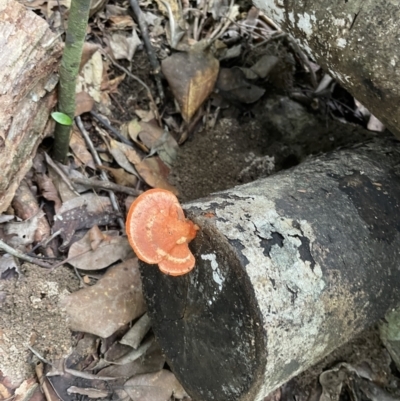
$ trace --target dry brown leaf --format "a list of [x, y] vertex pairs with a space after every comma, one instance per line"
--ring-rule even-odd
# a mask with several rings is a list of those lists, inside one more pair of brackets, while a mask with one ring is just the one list
[[135, 113], [141, 120], [146, 122], [150, 121], [155, 118], [155, 116], [152, 110], [135, 109], [134, 111]]
[[177, 380], [173, 373], [164, 369], [158, 372], [139, 375], [137, 375], [125, 382], [124, 388], [131, 398], [132, 401], [168, 401], [172, 395], [177, 399], [182, 399], [187, 396], [186, 392]]
[[60, 208], [62, 204], [62, 203], [57, 190], [52, 180], [45, 174], [36, 174], [36, 180], [39, 187], [41, 191], [41, 195], [46, 199], [54, 202], [54, 206], [56, 213]]
[[115, 59], [126, 59], [131, 62], [136, 50], [141, 44], [141, 42], [134, 28], [131, 35], [124, 32], [112, 33], [108, 38], [108, 43], [113, 54]]
[[130, 29], [134, 28], [136, 24], [134, 22], [131, 16], [127, 15], [115, 15], [109, 17], [108, 21], [110, 24], [110, 30], [113, 31], [119, 30]]
[[162, 70], [181, 109], [182, 118], [187, 122], [189, 122], [198, 109], [212, 92], [218, 76], [219, 66], [218, 60], [210, 53], [202, 49], [200, 44], [197, 46], [193, 46], [189, 52], [176, 53], [162, 61]]
[[75, 101], [76, 103], [75, 116], [79, 116], [84, 113], [89, 112], [93, 109], [94, 104], [94, 100], [88, 93], [84, 92], [80, 92], [76, 94]]
[[134, 258], [111, 268], [107, 272], [95, 285], [85, 288], [70, 295], [64, 301], [71, 330], [91, 333], [104, 338], [108, 337], [121, 327], [144, 313], [145, 307], [137, 258]]
[[[118, 236], [117, 232], [109, 236], [109, 233], [101, 233], [97, 226], [88, 231], [82, 239], [72, 244], [69, 250], [68, 258], [72, 258], [69, 262], [71, 265], [79, 269], [86, 270], [97, 270], [102, 269], [120, 260], [125, 260], [133, 257], [133, 252], [126, 237]], [[99, 235], [99, 230], [101, 238], [94, 239], [92, 235]]]
[[136, 165], [137, 170], [140, 175], [148, 185], [154, 188], [159, 188], [168, 190], [177, 195], [179, 194], [179, 191], [172, 185], [167, 181], [167, 176], [169, 172], [169, 168], [161, 161], [159, 157], [150, 157], [142, 160], [142, 162]]
[[11, 222], [4, 224], [3, 229], [4, 233], [8, 238], [7, 243], [12, 246], [17, 248], [21, 246], [29, 245], [33, 243], [35, 239], [35, 234], [39, 224], [40, 220], [45, 214], [40, 210], [36, 215], [32, 217], [28, 220], [21, 222]]
[[96, 51], [100, 49], [100, 46], [96, 44], [89, 42], [85, 42], [83, 46], [81, 60], [80, 64], [79, 71], [81, 71], [82, 67], [87, 63]]
[[77, 92], [83, 91], [89, 94], [96, 102], [100, 102], [101, 98], [101, 87], [103, 75], [103, 62], [102, 57], [99, 51], [96, 51], [91, 57], [85, 64], [82, 69], [78, 77], [77, 84]]
[[163, 368], [165, 361], [165, 357], [162, 352], [157, 342], [153, 342], [149, 349], [138, 359], [130, 363], [122, 365], [112, 365], [101, 370], [98, 374], [100, 376], [123, 377], [133, 377], [131, 376], [147, 373], [158, 372]]
[[252, 84], [247, 80], [243, 71], [237, 67], [231, 68], [224, 68], [220, 70], [216, 86], [230, 101], [234, 101], [249, 104], [253, 103], [259, 99], [265, 92], [265, 90], [257, 86]]
[[72, 133], [69, 146], [70, 146], [75, 156], [82, 164], [95, 170], [96, 167], [93, 159], [91, 153], [87, 150], [85, 141], [78, 130], [74, 126]]
[[113, 168], [105, 166], [102, 166], [99, 168], [109, 171], [113, 177], [116, 183], [119, 185], [135, 188], [135, 187], [137, 183], [138, 179], [135, 175], [130, 174], [123, 169], [121, 168]]
[[155, 120], [147, 122], [134, 119], [128, 123], [124, 124], [123, 128], [125, 132], [127, 131], [132, 140], [148, 153], [149, 149], [151, 155], [157, 152], [160, 157], [167, 165], [172, 166], [177, 156], [178, 143], [168, 131], [161, 128]]
[[[131, 162], [136, 163], [140, 162], [140, 157], [135, 155], [135, 151], [127, 145], [121, 143], [112, 139], [110, 141], [110, 152], [119, 166], [123, 168], [128, 172], [134, 175], [137, 175], [137, 173]], [[128, 159], [126, 152], [131, 158], [131, 160]], [[134, 152], [130, 152], [131, 149]]]

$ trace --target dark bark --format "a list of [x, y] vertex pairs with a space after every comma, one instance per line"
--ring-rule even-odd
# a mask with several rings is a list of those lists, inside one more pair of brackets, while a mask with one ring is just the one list
[[398, 89], [400, 85], [399, 63], [400, 59], [399, 41], [400, 37], [400, 9], [397, 1], [373, 0], [357, 0], [343, 1], [319, 0], [298, 1], [294, 0], [253, 0], [254, 4], [262, 10], [275, 21], [286, 31], [293, 35], [315, 60], [384, 123], [396, 135], [400, 138], [400, 107], [400, 93]]
[[380, 318], [400, 301], [400, 142], [387, 139], [368, 143], [352, 149], [339, 151], [310, 160], [297, 167], [258, 181], [185, 205], [186, 212], [202, 229], [190, 246], [196, 258], [196, 266], [190, 274], [179, 277], [170, 277], [160, 273], [157, 267], [142, 264], [143, 285], [154, 330], [172, 368], [188, 392], [198, 401], [260, 400], [272, 390], [310, 366]]

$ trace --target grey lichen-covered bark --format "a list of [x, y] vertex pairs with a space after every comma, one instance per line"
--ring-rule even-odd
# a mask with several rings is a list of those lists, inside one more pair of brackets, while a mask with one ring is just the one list
[[186, 205], [187, 215], [201, 227], [197, 237], [190, 245], [196, 259], [196, 266], [190, 274], [180, 277], [169, 277], [159, 272], [155, 266], [142, 265], [143, 285], [154, 330], [172, 368], [188, 392], [196, 399], [203, 401], [259, 401], [272, 390], [311, 365], [383, 316], [387, 310], [397, 305], [400, 299], [400, 145], [396, 140], [380, 140], [348, 150], [343, 150], [310, 160], [295, 168], [255, 182], [223, 192]]
[[399, 72], [400, 54], [399, 42], [400, 38], [400, 9], [398, 0], [355, 0], [343, 1], [319, 0], [300, 1], [294, 0], [254, 0], [253, 3], [278, 23], [286, 31], [293, 35], [316, 61], [391, 129], [394, 134], [400, 137], [400, 109], [398, 105], [400, 101], [400, 76]]

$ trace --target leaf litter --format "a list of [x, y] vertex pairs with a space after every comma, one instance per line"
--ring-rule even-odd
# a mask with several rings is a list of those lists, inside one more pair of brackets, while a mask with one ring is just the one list
[[[151, 331], [151, 323], [145, 311], [136, 259], [121, 232], [125, 214], [134, 197], [124, 195], [122, 188], [98, 187], [98, 181], [115, 180], [118, 185], [140, 192], [150, 187], [164, 188], [178, 195], [181, 186], [170, 181], [170, 171], [174, 172], [183, 151], [179, 145], [215, 125], [225, 111], [238, 110], [244, 114], [274, 87], [286, 91], [317, 110], [327, 110], [337, 119], [348, 119], [348, 110], [332, 95], [337, 85], [331, 80], [315, 82], [321, 68], [309, 60], [289, 37], [255, 7], [237, 5], [225, 0], [180, 3], [174, 0], [140, 1], [141, 18], [132, 18], [128, 6], [100, 0], [92, 3], [88, 40], [85, 44], [77, 87], [76, 104], [77, 124], [74, 128], [68, 166], [57, 165], [46, 153], [38, 152], [31, 171], [19, 186], [0, 231], [2, 241], [52, 266], [49, 271], [27, 263], [22, 265], [16, 256], [6, 253], [0, 258], [0, 359], [9, 362], [1, 366], [0, 385], [10, 397], [16, 392], [34, 388], [34, 383], [23, 379], [31, 374], [26, 356], [35, 363], [39, 357], [54, 362], [43, 367], [54, 392], [65, 401], [75, 394], [96, 399], [116, 395], [122, 398], [157, 401], [188, 398], [172, 373], [165, 369], [165, 359]], [[53, 29], [63, 35], [70, 1], [36, 0], [25, 4], [52, 23]], [[354, 114], [373, 130], [383, 132], [384, 126], [360, 106], [354, 106]], [[249, 159], [256, 167], [261, 165], [269, 176], [276, 168], [275, 158], [261, 159], [255, 155]], [[372, 400], [380, 390], [372, 380], [364, 395]], [[304, 75], [300, 86], [294, 90], [294, 73], [300, 71]], [[322, 380], [323, 391], [333, 393], [335, 389]], [[94, 116], [94, 111], [107, 122], [100, 127]], [[243, 170], [241, 177], [253, 176], [251, 172]], [[230, 144], [226, 134], [221, 143]], [[352, 375], [356, 368], [345, 367]], [[10, 315], [18, 317], [10, 324]], [[358, 378], [367, 379], [357, 370]]]

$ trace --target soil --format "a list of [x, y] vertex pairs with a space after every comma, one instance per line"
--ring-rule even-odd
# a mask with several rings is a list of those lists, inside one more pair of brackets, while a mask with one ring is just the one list
[[32, 354], [27, 346], [31, 346], [41, 356], [51, 361], [61, 358], [69, 354], [72, 349], [72, 342], [71, 333], [67, 325], [65, 312], [59, 305], [66, 295], [79, 289], [79, 281], [73, 272], [68, 267], [60, 267], [52, 272], [32, 264], [23, 264], [20, 269], [21, 273], [19, 279], [0, 280], [0, 350], [1, 370], [4, 376], [10, 377], [16, 383], [30, 376], [33, 370], [32, 363]]

